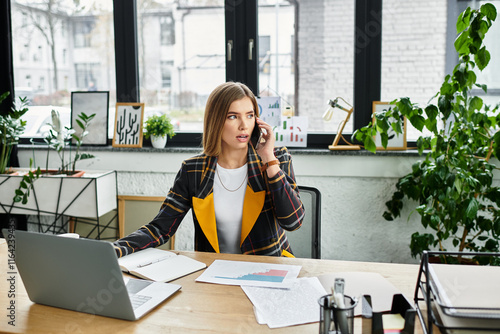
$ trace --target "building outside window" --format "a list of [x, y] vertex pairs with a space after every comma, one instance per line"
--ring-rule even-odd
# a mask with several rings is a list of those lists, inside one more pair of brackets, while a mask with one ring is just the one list
[[[31, 106], [25, 117], [28, 122], [37, 122], [36, 118], [46, 118], [54, 108], [64, 114], [63, 119], [69, 120], [71, 92], [88, 90], [92, 81], [99, 90], [110, 91], [110, 115], [114, 115], [115, 93], [115, 65], [113, 21], [113, 0], [93, 1], [79, 1], [80, 5], [72, 1], [47, 1], [17, 0], [12, 2], [12, 23], [14, 66], [15, 97], [28, 96]], [[34, 129], [28, 124], [29, 131], [24, 132], [26, 137], [42, 137], [41, 129]], [[34, 41], [40, 44], [33, 46]], [[29, 59], [36, 58], [36, 61]]]

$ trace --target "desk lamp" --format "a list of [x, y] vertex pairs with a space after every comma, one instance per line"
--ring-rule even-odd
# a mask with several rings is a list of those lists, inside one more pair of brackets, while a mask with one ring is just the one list
[[[332, 117], [335, 108], [338, 108], [348, 113], [347, 114], [346, 118], [339, 124], [339, 128], [336, 135], [332, 145], [328, 145], [330, 150], [359, 150], [361, 146], [352, 144], [345, 139], [342, 135], [343, 130], [347, 122], [348, 122], [353, 111], [353, 107], [342, 98], [338, 97], [333, 100], [329, 100], [328, 104], [329, 106], [328, 108], [322, 116], [325, 121], [330, 121]], [[338, 104], [338, 99], [340, 99], [350, 106], [350, 110]], [[340, 138], [341, 138], [349, 145], [338, 145]]]

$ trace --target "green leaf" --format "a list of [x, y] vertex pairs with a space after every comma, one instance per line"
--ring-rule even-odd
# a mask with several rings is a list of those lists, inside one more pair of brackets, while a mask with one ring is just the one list
[[470, 109], [473, 110], [481, 110], [481, 109], [483, 105], [483, 100], [479, 97], [475, 96], [471, 99], [470, 104]]
[[81, 129], [84, 129], [85, 127], [83, 123], [78, 119], [75, 120], [78, 125]]
[[487, 92], [487, 85], [485, 84], [475, 84], [476, 87], [477, 85], [477, 87], [482, 89], [486, 94]]
[[382, 133], [380, 133], [381, 143], [381, 145], [385, 148], [387, 147], [388, 143], [388, 134], [384, 132]]
[[500, 131], [498, 131], [494, 134], [493, 138], [494, 142], [494, 155], [498, 158], [496, 159], [500, 159]]
[[411, 123], [417, 130], [422, 131], [425, 125], [425, 118], [419, 115], [414, 115], [409, 118]]
[[376, 151], [376, 145], [373, 137], [369, 136], [367, 136], [364, 141], [364, 148], [369, 151], [373, 153], [377, 152]]
[[465, 212], [466, 217], [472, 219], [476, 217], [478, 210], [478, 208], [479, 204], [475, 198], [472, 198], [469, 203]]
[[468, 27], [470, 20], [470, 12], [471, 10], [469, 6], [464, 12], [460, 13], [459, 17], [458, 17], [456, 25], [457, 33], [459, 33], [466, 29]]
[[450, 99], [446, 96], [440, 96], [438, 99], [438, 106], [441, 113], [443, 114], [444, 118], [444, 119], [448, 119], [451, 113], [452, 109], [452, 107]]
[[480, 11], [483, 14], [489, 19], [492, 21], [494, 21], [495, 20], [497, 16], [497, 12], [495, 7], [493, 4], [489, 3], [486, 3], [481, 6]]
[[484, 46], [477, 52], [474, 57], [476, 63], [478, 67], [481, 71], [487, 66], [491, 58], [490, 54], [486, 49]]
[[456, 39], [454, 43], [455, 48], [458, 53], [461, 54], [468, 53], [469, 51], [469, 46], [471, 42], [470, 43], [469, 35], [468, 31], [462, 31], [462, 32]]
[[438, 108], [434, 105], [429, 105], [425, 108], [425, 112], [426, 114], [428, 119], [436, 119], [438, 115]]

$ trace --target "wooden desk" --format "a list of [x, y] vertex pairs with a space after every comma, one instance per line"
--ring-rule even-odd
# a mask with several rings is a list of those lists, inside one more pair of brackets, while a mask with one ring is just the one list
[[[10, 288], [10, 284], [7, 280], [8, 265], [7, 248], [4, 242], [0, 247], [0, 310], [0, 332], [31, 333], [196, 333], [302, 333], [318, 333], [320, 324], [316, 323], [270, 330], [267, 325], [259, 325], [256, 321], [252, 305], [240, 287], [214, 284], [198, 283], [194, 281], [203, 271], [173, 281], [183, 286], [181, 290], [139, 321], [133, 322], [75, 312], [32, 303], [26, 293], [19, 274], [15, 275], [15, 298], [9, 298], [7, 292]], [[179, 252], [209, 265], [216, 259], [291, 264], [303, 266], [299, 276], [307, 277], [336, 272], [355, 271], [378, 272], [395, 285], [409, 300], [413, 300], [413, 295], [418, 272], [418, 265], [337, 261], [329, 260], [297, 259], [190, 252]], [[15, 327], [8, 325], [9, 305], [13, 300], [15, 304]], [[355, 333], [360, 333], [360, 319], [356, 318], [355, 322], [357, 327]], [[422, 333], [419, 321], [416, 318], [416, 333]]]

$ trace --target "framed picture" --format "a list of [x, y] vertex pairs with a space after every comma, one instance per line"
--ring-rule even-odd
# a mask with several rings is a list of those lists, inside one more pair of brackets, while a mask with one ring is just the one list
[[[396, 134], [391, 127], [388, 131], [388, 139], [387, 148], [383, 148], [380, 134], [377, 134], [375, 138], [376, 150], [407, 150], [407, 124], [406, 116], [403, 121], [403, 134]], [[380, 112], [386, 111], [392, 106], [387, 102], [373, 101], [373, 114]], [[375, 121], [375, 116], [373, 116], [373, 121]]]
[[113, 147], [142, 147], [143, 137], [143, 127], [144, 107], [144, 103], [116, 103], [116, 109], [114, 129], [114, 134], [112, 144]]
[[88, 133], [83, 140], [82, 145], [108, 145], [108, 125], [109, 95], [109, 91], [76, 91], [71, 93], [71, 126], [79, 137], [82, 133], [82, 129], [78, 125], [76, 121], [82, 112], [89, 116], [95, 113], [96, 114], [94, 118], [90, 123], [87, 129]]

